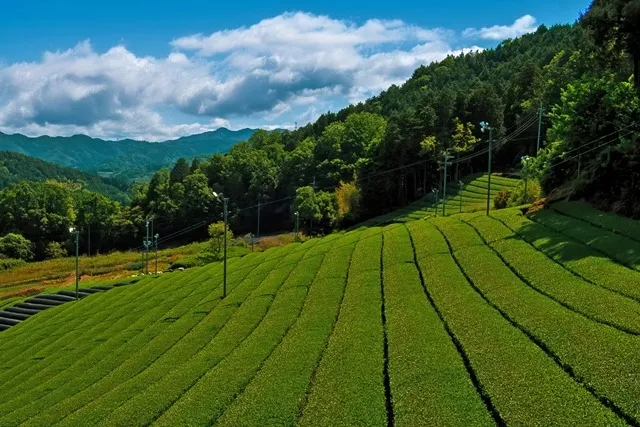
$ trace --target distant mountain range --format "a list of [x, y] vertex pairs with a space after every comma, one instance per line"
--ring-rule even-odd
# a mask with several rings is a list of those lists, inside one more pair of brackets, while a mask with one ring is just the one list
[[124, 203], [129, 202], [128, 186], [126, 182], [115, 179], [102, 178], [97, 175], [61, 166], [32, 157], [26, 156], [22, 154], [4, 151], [0, 151], [0, 190], [12, 184], [22, 181], [44, 181], [51, 180], [67, 182], [80, 183], [87, 189], [101, 194]]
[[181, 157], [187, 158], [227, 151], [237, 142], [246, 140], [256, 131], [252, 129], [245, 129], [234, 131], [224, 128], [213, 131], [184, 137], [174, 140], [162, 142], [152, 142], [131, 140], [109, 141], [82, 135], [76, 135], [69, 137], [54, 137], [44, 136], [32, 138], [19, 134], [8, 135], [0, 132], [0, 150], [15, 152], [34, 157], [63, 166], [96, 173], [104, 177], [116, 177], [122, 179], [134, 179], [146, 176], [161, 167], [171, 165]]

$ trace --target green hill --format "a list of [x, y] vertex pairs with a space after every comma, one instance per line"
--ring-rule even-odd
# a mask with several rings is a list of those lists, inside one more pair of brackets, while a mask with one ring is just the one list
[[96, 175], [61, 166], [35, 158], [12, 152], [0, 151], [0, 190], [12, 184], [22, 181], [44, 181], [51, 180], [72, 182], [81, 184], [89, 190], [100, 193], [113, 199], [123, 202], [128, 201], [128, 184], [119, 180], [102, 178]]
[[253, 134], [254, 130], [246, 128], [235, 132], [221, 127], [215, 131], [184, 137], [174, 140], [157, 143], [127, 139], [119, 141], [110, 141], [79, 135], [68, 137], [52, 137], [46, 136], [31, 138], [19, 134], [9, 135], [0, 133], [0, 149], [20, 153], [64, 166], [92, 172], [99, 172], [105, 176], [129, 179], [145, 176], [161, 167], [173, 164], [180, 157], [194, 157], [198, 155], [226, 152], [236, 142], [246, 140]]
[[222, 267], [219, 263], [154, 277], [48, 309], [0, 333], [0, 425], [156, 425], [401, 425], [634, 425], [640, 423], [640, 304], [640, 224], [567, 203], [525, 217], [518, 209], [463, 214], [360, 229], [229, 260], [228, 294], [222, 299]]

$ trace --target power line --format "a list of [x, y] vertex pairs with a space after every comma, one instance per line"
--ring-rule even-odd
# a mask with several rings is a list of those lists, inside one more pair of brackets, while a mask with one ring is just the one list
[[614, 131], [606, 135], [600, 137], [585, 144], [582, 144], [562, 154], [563, 156], [571, 153], [577, 150], [583, 149], [584, 147], [592, 144], [609, 137], [617, 133], [627, 129], [632, 126], [636, 125], [636, 123], [634, 122], [630, 124]]
[[[534, 112], [526, 116], [525, 123], [518, 125], [514, 125], [509, 129], [519, 126], [514, 132], [497, 142], [495, 149], [500, 148], [505, 144], [520, 135], [532, 125], [537, 119], [537, 114]], [[381, 171], [372, 173], [368, 175], [359, 177], [353, 181], [357, 182], [363, 182], [370, 179], [418, 166], [433, 160], [431, 159], [424, 159], [412, 163]], [[163, 243], [180, 236], [195, 230], [207, 224], [217, 217], [210, 217], [206, 219], [165, 236], [159, 240], [159, 243]], [[293, 200], [297, 196], [293, 195], [278, 199], [238, 208], [232, 210], [233, 214], [263, 207], [269, 205]], [[460, 163], [488, 153], [488, 148], [487, 148], [468, 156], [452, 161], [451, 164]], [[335, 187], [330, 185], [319, 189], [318, 191], [327, 190]], [[143, 247], [139, 247], [133, 250], [138, 250]]]
[[[549, 169], [553, 168], [560, 165], [568, 162], [588, 153], [608, 145], [619, 140], [619, 139], [624, 137], [635, 132], [635, 130], [632, 130], [625, 133], [626, 134], [619, 135], [597, 146], [579, 153], [571, 157], [564, 159], [559, 162], [549, 166]], [[594, 142], [588, 143], [590, 144]]]

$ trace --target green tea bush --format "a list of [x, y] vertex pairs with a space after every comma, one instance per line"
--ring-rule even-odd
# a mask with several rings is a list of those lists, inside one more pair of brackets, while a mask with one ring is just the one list
[[[637, 358], [628, 356], [637, 352], [637, 337], [620, 332], [608, 326], [596, 323], [568, 309], [524, 284], [481, 239], [471, 227], [456, 220], [437, 221], [438, 227], [451, 244], [452, 254], [436, 254], [425, 259], [421, 265], [426, 281], [430, 283], [434, 299], [465, 350], [481, 384], [507, 425], [529, 425], [534, 418], [539, 425], [625, 425], [625, 423], [580, 384], [583, 380], [599, 394], [625, 407], [631, 413], [638, 413]], [[429, 239], [422, 240], [424, 250], [436, 245], [438, 236], [432, 233]], [[568, 375], [563, 366], [575, 372], [575, 379]], [[561, 363], [556, 363], [549, 353], [557, 356]], [[477, 325], [482, 325], [480, 334]]]
[[489, 243], [506, 264], [515, 270], [533, 288], [563, 304], [567, 307], [590, 318], [594, 321], [610, 325], [614, 327], [640, 335], [640, 316], [638, 312], [637, 302], [606, 289], [596, 286], [573, 274], [518, 237], [508, 228], [495, 219], [485, 216], [477, 216], [469, 222]]
[[335, 425], [384, 425], [386, 421], [385, 399], [382, 373], [383, 359], [383, 328], [380, 316], [381, 297], [380, 286], [380, 258], [382, 238], [381, 230], [376, 227], [365, 230], [354, 252], [349, 270], [349, 277], [339, 317], [325, 353], [318, 367], [317, 374], [309, 393], [308, 401], [298, 425], [303, 427]]
[[508, 209], [494, 214], [493, 216], [539, 250], [570, 271], [594, 284], [640, 301], [640, 275], [632, 270], [625, 268], [588, 246], [567, 238], [558, 232], [527, 219], [518, 209]]

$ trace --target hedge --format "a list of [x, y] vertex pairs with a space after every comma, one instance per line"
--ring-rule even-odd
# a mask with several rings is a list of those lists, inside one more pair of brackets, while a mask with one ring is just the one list
[[631, 299], [597, 286], [591, 284], [571, 273], [515, 235], [511, 230], [496, 220], [489, 217], [480, 215], [469, 222], [489, 243], [506, 264], [516, 271], [520, 278], [535, 289], [573, 310], [601, 323], [609, 324], [614, 327], [640, 335], [640, 304]]
[[[640, 366], [640, 340], [636, 337], [592, 321], [566, 308], [522, 283], [491, 249], [483, 245], [465, 246], [461, 242], [479, 238], [470, 226], [450, 223], [441, 227], [455, 250], [456, 258], [478, 291], [507, 319], [538, 345], [539, 353], [545, 352], [549, 355], [548, 362], [555, 361], [556, 370], [549, 369], [547, 373], [524, 358], [520, 350], [514, 361], [535, 371], [536, 387], [547, 383], [543, 379], [551, 379], [553, 372], [566, 372], [561, 377], [570, 382], [563, 386], [555, 385], [535, 399], [528, 391], [529, 409], [534, 409], [537, 402], [542, 405], [530, 414], [539, 413], [536, 418], [551, 417], [546, 424], [558, 423], [566, 425], [606, 425], [604, 417], [612, 423], [611, 414], [615, 412], [636, 423], [640, 420], [640, 386], [638, 366]], [[497, 348], [490, 352], [493, 357], [509, 348], [506, 341], [501, 351]], [[506, 365], [502, 363], [496, 363], [503, 371]], [[466, 303], [459, 306], [468, 308]]]
[[326, 254], [324, 263], [309, 291], [307, 299], [298, 319], [255, 376], [241, 393], [218, 419], [212, 418], [217, 425], [236, 426], [240, 424], [251, 425], [291, 425], [295, 423], [305, 401], [307, 390], [326, 347], [341, 307], [351, 259], [355, 247], [362, 233], [352, 232], [343, 236], [336, 248]]
[[[429, 425], [454, 425], [477, 426], [492, 425], [493, 421], [465, 368], [463, 361], [436, 312], [425, 294], [417, 267], [414, 261], [414, 253], [407, 228], [394, 226], [385, 228], [383, 278], [389, 349], [389, 372], [395, 425], [402, 426]], [[422, 240], [423, 236], [417, 231], [425, 222], [410, 224], [414, 240]]]
[[607, 256], [630, 268], [640, 269], [640, 253], [637, 242], [609, 231], [590, 225], [582, 221], [554, 213], [548, 210], [541, 210], [530, 216], [532, 220], [580, 242], [584, 243]]
[[630, 238], [640, 243], [640, 222], [635, 220], [610, 213], [606, 213], [597, 209], [586, 203], [576, 202], [568, 202], [562, 201], [552, 204], [552, 209], [566, 215], [589, 223], [594, 226], [599, 227]]
[[383, 380], [383, 328], [381, 323], [380, 260], [382, 237], [380, 228], [372, 228], [365, 231], [353, 254], [346, 290], [339, 317], [324, 356], [319, 365], [313, 386], [310, 391], [307, 404], [299, 421], [300, 426], [354, 425], [383, 426], [387, 420]]
[[[208, 412], [224, 402], [222, 397], [237, 392], [239, 386], [252, 376], [295, 321], [305, 300], [308, 288], [323, 261], [324, 254], [332, 248], [338, 236], [331, 236], [314, 245], [293, 270], [275, 296], [266, 294], [251, 300], [250, 304], [230, 320], [208, 344], [178, 370], [173, 370], [160, 380], [114, 411], [102, 423], [106, 425], [145, 425], [155, 420], [159, 423], [176, 419], [178, 425], [186, 423], [186, 419], [200, 419], [203, 424], [209, 421]], [[219, 390], [219, 399], [215, 398], [214, 390]]]
[[508, 209], [504, 211], [493, 213], [493, 216], [535, 247], [575, 274], [594, 284], [640, 301], [640, 275], [636, 272], [618, 264], [588, 246], [570, 239], [555, 231], [529, 220], [517, 210]]
[[[133, 396], [133, 392], [125, 393], [131, 389], [139, 391], [161, 371], [174, 367], [187, 360], [190, 351], [196, 350], [198, 346], [185, 346], [186, 343], [192, 343], [196, 335], [220, 312], [230, 316], [237, 307], [256, 287], [258, 283], [295, 245], [283, 250], [268, 252], [266, 256], [258, 256], [248, 260], [243, 269], [231, 269], [228, 282], [228, 294], [223, 304], [219, 304], [220, 298], [221, 270], [214, 276], [202, 284], [200, 290], [180, 303], [183, 307], [176, 306], [166, 318], [177, 320], [168, 325], [161, 320], [145, 328], [144, 334], [146, 341], [128, 342], [94, 368], [86, 371], [80, 378], [56, 389], [55, 396], [47, 395], [47, 401], [39, 402], [40, 409], [32, 411], [39, 415], [30, 421], [33, 425], [50, 424], [82, 408], [77, 414], [68, 419], [96, 420], [96, 413], [91, 411], [99, 408], [103, 415], [114, 401], [106, 397], [95, 400], [106, 393], [112, 399], [115, 395], [119, 398], [117, 406]], [[200, 338], [203, 346], [216, 331], [208, 327], [207, 338]], [[211, 322], [220, 328], [222, 322]], [[135, 381], [126, 381], [135, 377]], [[211, 286], [214, 279], [216, 286]]]

